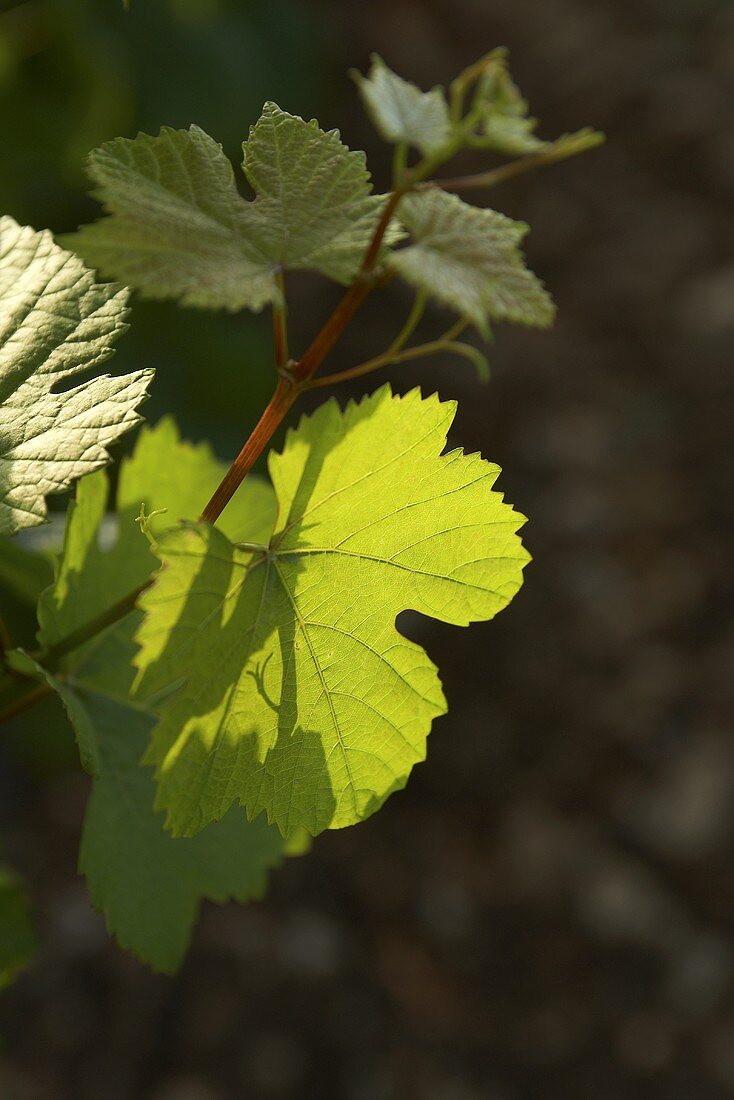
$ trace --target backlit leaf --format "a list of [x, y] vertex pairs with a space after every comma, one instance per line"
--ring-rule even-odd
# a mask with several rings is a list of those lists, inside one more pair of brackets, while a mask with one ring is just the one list
[[146, 616], [138, 635], [139, 698], [184, 684], [165, 700], [147, 759], [156, 765], [160, 805], [176, 835], [193, 835], [239, 800], [252, 818], [265, 811], [287, 837], [301, 828], [312, 833], [349, 825], [372, 814], [392, 792], [404, 786], [413, 765], [424, 758], [430, 723], [447, 709], [436, 669], [423, 650], [396, 631], [396, 615], [408, 608], [456, 625], [493, 617], [519, 589], [527, 555], [516, 532], [524, 520], [491, 488], [500, 470], [479, 457], [455, 450], [442, 454], [456, 406], [414, 391], [399, 399], [386, 387], [343, 412], [331, 400], [288, 435], [284, 453], [270, 455], [270, 471], [280, 507], [275, 531], [265, 552], [245, 550], [205, 523], [164, 532], [157, 550], [165, 567], [140, 602]]

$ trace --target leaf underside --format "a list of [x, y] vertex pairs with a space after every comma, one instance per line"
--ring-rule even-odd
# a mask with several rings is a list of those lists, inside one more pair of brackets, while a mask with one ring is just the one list
[[358, 73], [353, 74], [366, 109], [380, 135], [388, 141], [415, 146], [425, 154], [429, 154], [446, 145], [451, 136], [451, 124], [448, 106], [442, 89], [437, 87], [428, 92], [424, 92], [392, 71], [379, 56], [374, 55], [368, 78]]
[[73, 480], [109, 462], [108, 446], [140, 420], [136, 409], [143, 400], [153, 372], [147, 369], [123, 376], [98, 375], [58, 393], [59, 385], [101, 363], [111, 355], [113, 342], [125, 328], [126, 292], [118, 287], [96, 283], [92, 273], [74, 256], [55, 245], [50, 234], [19, 226], [10, 216], [0, 218], [0, 533], [7, 534], [42, 523], [46, 516], [46, 495], [66, 490]]
[[346, 285], [356, 274], [386, 199], [372, 194], [364, 153], [348, 151], [335, 131], [326, 132], [268, 102], [243, 147], [243, 170], [257, 197], [247, 202], [238, 192], [234, 172], [220, 145], [195, 125], [186, 130], [162, 129], [157, 137], [140, 133], [134, 140], [116, 139], [89, 154], [87, 169], [108, 216], [63, 239], [90, 264], [140, 290], [148, 298], [173, 298], [185, 305], [209, 308], [258, 310], [281, 297], [276, 276], [281, 270], [313, 270]]
[[389, 264], [409, 282], [472, 321], [483, 334], [488, 334], [490, 321], [509, 321], [535, 327], [546, 327], [552, 323], [555, 313], [552, 300], [540, 281], [526, 266], [519, 245], [529, 228], [493, 210], [474, 207], [455, 196], [436, 189], [406, 196], [399, 206], [399, 218], [410, 234], [411, 244], [390, 254]]

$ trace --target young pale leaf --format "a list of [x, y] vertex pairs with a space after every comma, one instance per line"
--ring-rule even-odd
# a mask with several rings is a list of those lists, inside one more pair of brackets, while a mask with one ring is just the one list
[[518, 157], [541, 153], [545, 164], [562, 160], [603, 143], [604, 135], [587, 128], [574, 133], [565, 134], [552, 141], [541, 140], [536, 134], [537, 120], [529, 115], [529, 105], [511, 78], [504, 50], [498, 50], [492, 55], [486, 71], [480, 80], [476, 93], [476, 101], [482, 115], [478, 134], [474, 135], [472, 144], [510, 156]]
[[540, 150], [549, 144], [536, 136], [537, 119], [528, 116], [529, 106], [512, 79], [503, 58], [497, 57], [480, 84], [479, 97], [484, 113], [482, 127], [485, 147], [513, 156], [527, 154]]
[[392, 253], [388, 262], [404, 279], [471, 320], [483, 334], [488, 335], [488, 321], [506, 320], [534, 327], [546, 327], [552, 323], [555, 311], [552, 300], [540, 281], [527, 269], [519, 245], [529, 228], [493, 210], [474, 207], [455, 196], [434, 188], [404, 197], [399, 208], [399, 218], [409, 232], [413, 243]]
[[331, 400], [288, 435], [284, 452], [270, 456], [270, 470], [279, 505], [279, 520], [266, 553], [249, 552], [232, 544], [219, 530], [204, 524], [165, 531], [156, 550], [165, 566], [140, 602], [146, 616], [138, 635], [138, 694], [143, 698], [184, 680], [183, 688], [164, 702], [147, 759], [157, 766], [158, 802], [175, 834], [189, 835], [223, 816], [237, 799], [254, 818], [264, 810], [286, 837], [302, 827], [312, 834], [352, 824], [376, 811], [390, 793], [403, 787], [414, 764], [424, 758], [430, 723], [447, 709], [436, 670], [422, 648], [404, 638], [395, 627], [396, 616], [406, 608], [458, 625], [493, 617], [519, 589], [528, 556], [516, 532], [524, 520], [491, 489], [499, 467], [457, 450], [442, 454], [456, 405], [413, 391], [400, 399], [387, 387], [343, 411]]
[[451, 138], [451, 123], [448, 106], [442, 89], [438, 86], [426, 93], [393, 72], [378, 55], [373, 55], [371, 68], [367, 78], [358, 73], [353, 74], [366, 109], [376, 128], [383, 138], [392, 143], [404, 143], [416, 147], [425, 154], [430, 154], [445, 146]]
[[196, 125], [186, 130], [162, 129], [157, 137], [140, 133], [134, 140], [116, 139], [90, 154], [87, 168], [108, 216], [64, 238], [87, 262], [137, 288], [145, 297], [178, 299], [184, 305], [211, 308], [259, 310], [280, 295], [275, 275], [283, 269], [314, 270], [345, 284], [355, 276], [386, 199], [372, 195], [364, 154], [347, 150], [336, 131], [323, 132], [315, 122], [308, 123], [267, 102], [244, 147], [244, 171], [255, 192], [255, 201], [246, 201], [238, 194], [233, 168], [218, 144]]
[[10, 533], [42, 523], [46, 515], [45, 495], [65, 490], [73, 480], [109, 462], [108, 446], [141, 419], [135, 410], [144, 399], [153, 371], [144, 370], [120, 377], [101, 375], [58, 393], [60, 386], [73, 376], [98, 365], [112, 354], [112, 343], [125, 328], [126, 292], [119, 287], [100, 285], [77, 258], [54, 244], [50, 234], [19, 226], [11, 217], [0, 218], [0, 533]]
[[308, 122], [282, 111], [274, 103], [266, 103], [261, 117], [243, 146], [243, 170], [257, 197], [249, 207], [252, 216], [248, 225], [253, 239], [272, 265], [295, 270], [316, 270], [340, 283], [349, 283], [357, 273], [387, 198], [373, 195], [364, 152], [350, 151], [340, 140], [338, 131], [323, 132], [315, 121]]
[[28, 900], [23, 884], [16, 874], [4, 864], [0, 864], [0, 990], [10, 984], [19, 972], [29, 963], [37, 948], [37, 942], [31, 918]]

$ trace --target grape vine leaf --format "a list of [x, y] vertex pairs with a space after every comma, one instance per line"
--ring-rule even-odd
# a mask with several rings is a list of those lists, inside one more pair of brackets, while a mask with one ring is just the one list
[[529, 105], [510, 76], [505, 49], [495, 50], [490, 56], [486, 71], [480, 80], [476, 95], [476, 101], [482, 115], [478, 134], [474, 135], [473, 144], [510, 156], [526, 156], [541, 152], [545, 164], [564, 159], [603, 143], [605, 135], [586, 127], [576, 132], [564, 134], [552, 141], [543, 140], [536, 135], [537, 119], [529, 116]]
[[4, 862], [0, 867], [0, 989], [5, 988], [28, 963], [36, 951], [37, 943], [31, 919], [29, 902], [21, 880]]
[[219, 144], [194, 124], [187, 130], [162, 129], [157, 137], [141, 133], [133, 140], [118, 138], [90, 153], [87, 170], [96, 187], [93, 193], [104, 205], [108, 216], [62, 239], [90, 264], [138, 289], [147, 298], [175, 298], [184, 305], [235, 310], [245, 307], [256, 311], [281, 297], [276, 275], [284, 269], [317, 271], [343, 284], [355, 276], [386, 199], [372, 194], [364, 153], [348, 151], [335, 131], [326, 132], [268, 102], [243, 147], [245, 175], [257, 197], [249, 202], [238, 194], [233, 168]]
[[98, 284], [79, 259], [55, 245], [49, 232], [37, 232], [5, 216], [0, 219], [0, 533], [10, 533], [42, 523], [46, 515], [45, 495], [65, 490], [73, 480], [109, 462], [108, 446], [140, 420], [137, 410], [154, 372], [147, 369], [123, 376], [98, 375], [73, 388], [57, 392], [60, 384], [106, 360], [112, 353], [112, 343], [125, 328], [126, 291], [119, 287]]
[[535, 152], [550, 145], [535, 135], [538, 120], [529, 116], [529, 106], [511, 77], [503, 51], [495, 51], [486, 73], [481, 80], [477, 98], [483, 110], [482, 128], [485, 147], [509, 155], [522, 155]]
[[138, 633], [138, 696], [142, 699], [184, 679], [184, 686], [162, 703], [146, 760], [155, 765], [159, 789], [156, 805], [167, 810], [167, 822], [175, 835], [193, 835], [239, 800], [252, 818], [264, 811], [287, 838], [298, 828], [313, 834], [355, 823], [373, 813], [392, 792], [403, 787], [414, 764], [423, 759], [431, 720], [447, 710], [437, 671], [423, 649], [400, 635], [395, 617], [406, 608], [458, 625], [493, 617], [521, 587], [523, 566], [530, 559], [516, 532], [524, 521], [492, 488], [499, 467], [459, 450], [441, 454], [456, 406], [415, 391], [397, 398], [387, 386], [342, 412], [332, 399], [288, 434], [283, 454], [271, 453], [269, 469], [280, 507], [275, 531], [264, 552], [242, 549], [206, 523], [164, 531], [156, 551], [165, 565], [139, 603], [146, 616]]
[[221, 904], [231, 899], [241, 902], [263, 898], [269, 871], [281, 863], [288, 851], [277, 829], [267, 824], [264, 815], [250, 823], [241, 809], [233, 806], [224, 818], [192, 838], [173, 838], [163, 829], [163, 815], [152, 812], [155, 786], [150, 769], [139, 765], [154, 718], [131, 707], [128, 699], [118, 700], [85, 687], [76, 689], [99, 735], [101, 751], [101, 772], [93, 787], [86, 813], [79, 859], [79, 871], [85, 875], [93, 905], [107, 914], [108, 927], [122, 944], [158, 971], [170, 973], [178, 969], [188, 946], [202, 897]]
[[[38, 605], [39, 643], [47, 651], [81, 628], [149, 579], [157, 564], [149, 544], [136, 522], [142, 503], [148, 512], [161, 512], [149, 522], [153, 537], [181, 519], [194, 517], [227, 470], [206, 444], [195, 445], [182, 441], [173, 418], [166, 417], [153, 428], [145, 427], [139, 434], [133, 454], [121, 462], [115, 516], [105, 516], [109, 487], [104, 471], [79, 480], [75, 500], [69, 506], [63, 549], [56, 563], [54, 583], [41, 594]], [[267, 538], [276, 515], [273, 489], [258, 478], [250, 478], [222, 518], [222, 529], [232, 538], [259, 541]], [[99, 773], [97, 736], [82, 714], [74, 715], [67, 699], [83, 765], [92, 776]], [[95, 663], [95, 684], [119, 692], [118, 662], [110, 662], [110, 683], [105, 682], [105, 664]], [[94, 638], [72, 655], [71, 664], [73, 668], [99, 645]], [[125, 651], [122, 660], [129, 672], [130, 653]]]
[[[173, 839], [164, 829], [162, 815], [153, 812], [155, 787], [151, 771], [139, 764], [155, 719], [153, 711], [131, 699], [133, 635], [141, 617], [136, 611], [68, 657], [61, 672], [49, 673], [23, 653], [13, 654], [13, 667], [48, 683], [61, 697], [77, 736], [84, 767], [94, 776], [80, 851], [80, 871], [85, 874], [93, 904], [106, 913], [108, 926], [122, 944], [154, 968], [168, 973], [178, 968], [188, 943], [202, 896], [221, 903], [229, 898], [242, 901], [262, 896], [268, 870], [293, 851], [263, 817], [250, 823], [238, 807], [192, 840]], [[108, 485], [104, 471], [80, 480], [68, 520], [64, 547], [53, 588], [44, 594], [39, 607], [40, 639], [47, 647], [90, 620], [120, 595], [147, 579], [157, 563], [134, 520], [142, 500], [150, 510], [167, 507], [169, 511], [150, 520], [150, 529], [158, 535], [182, 516], [195, 516], [226, 470], [207, 446], [182, 443], [175, 423], [169, 418], [141, 431], [132, 457], [123, 461], [117, 495], [117, 524], [106, 512]], [[243, 487], [222, 521], [232, 538], [266, 539], [275, 519], [273, 489], [255, 477]], [[117, 541], [103, 549], [98, 545], [116, 535]]]
[[315, 120], [309, 122], [282, 111], [274, 103], [265, 103], [261, 118], [251, 130], [249, 140], [243, 144], [243, 166], [245, 174], [257, 196], [249, 208], [251, 215], [251, 231], [260, 250], [272, 264], [295, 270], [304, 269], [316, 270], [339, 283], [349, 284], [357, 273], [386, 201], [386, 196], [373, 195], [364, 152], [349, 150], [341, 141], [338, 131], [322, 131]]
[[[282, 862], [285, 855], [298, 853], [298, 843], [290, 847], [263, 816], [250, 823], [239, 807], [232, 807], [229, 813], [193, 838], [175, 839], [164, 828], [162, 814], [153, 812], [155, 786], [151, 770], [140, 764], [156, 714], [130, 700], [135, 615], [108, 631], [93, 650], [88, 650], [70, 674], [52, 675], [21, 651], [13, 651], [11, 666], [48, 684], [61, 698], [81, 745], [93, 745], [94, 779], [86, 811], [79, 857], [79, 871], [85, 876], [93, 905], [106, 914], [108, 928], [123, 946], [159, 972], [176, 972], [188, 947], [202, 897], [219, 903], [260, 899], [265, 892], [268, 871]], [[0, 928], [2, 920], [2, 877], [0, 873]]]
[[[50, 647], [97, 616], [149, 578], [157, 563], [136, 521], [143, 503], [146, 513], [155, 513], [147, 524], [153, 538], [180, 520], [195, 518], [226, 472], [226, 466], [215, 458], [208, 444], [193, 444], [182, 440], [174, 420], [166, 416], [154, 427], [144, 427], [138, 435], [132, 455], [121, 460], [115, 517], [104, 517], [108, 489], [105, 478], [86, 478], [79, 486], [76, 501], [70, 505], [64, 549], [57, 566], [55, 584], [43, 593], [38, 608], [40, 629], [38, 639], [43, 647]], [[272, 488], [260, 478], [250, 477], [220, 519], [220, 527], [232, 540], [263, 541], [272, 529], [276, 507]], [[107, 547], [100, 548], [97, 531], [107, 532]]]
[[529, 227], [490, 209], [477, 208], [464, 202], [456, 196], [433, 188], [422, 192], [405, 196], [399, 207], [399, 219], [411, 235], [411, 243], [391, 253], [389, 263], [405, 280], [471, 320], [484, 335], [489, 335], [489, 320], [506, 320], [534, 327], [547, 327], [554, 319], [555, 309], [551, 298], [541, 282], [526, 266], [519, 246]]
[[415, 146], [425, 154], [430, 154], [445, 146], [450, 141], [452, 128], [448, 107], [442, 87], [435, 87], [427, 93], [394, 73], [379, 56], [374, 54], [368, 78], [357, 72], [353, 74], [367, 112], [381, 136], [387, 141]]

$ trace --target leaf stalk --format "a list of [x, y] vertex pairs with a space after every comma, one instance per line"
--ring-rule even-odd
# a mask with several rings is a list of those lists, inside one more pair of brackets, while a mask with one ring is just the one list
[[437, 178], [421, 184], [422, 188], [439, 188], [450, 192], [492, 187], [530, 171], [557, 163], [601, 145], [605, 140], [604, 134], [596, 131], [582, 131], [554, 143], [548, 148], [506, 163], [486, 172], [445, 179]]
[[276, 368], [279, 372], [289, 362], [287, 320], [287, 308], [285, 296], [284, 272], [280, 271], [275, 278], [281, 298], [273, 303], [272, 311], [273, 315], [273, 333], [275, 364]]
[[15, 700], [0, 711], [0, 723], [8, 721], [29, 709], [37, 703], [55, 693], [49, 684], [42, 684]]
[[391, 349], [356, 366], [345, 370], [313, 379], [308, 385], [309, 390], [353, 379], [394, 364], [410, 361], [433, 354], [457, 350], [455, 339], [469, 324], [463, 319], [455, 324], [441, 337], [433, 341], [402, 350], [394, 345]]

